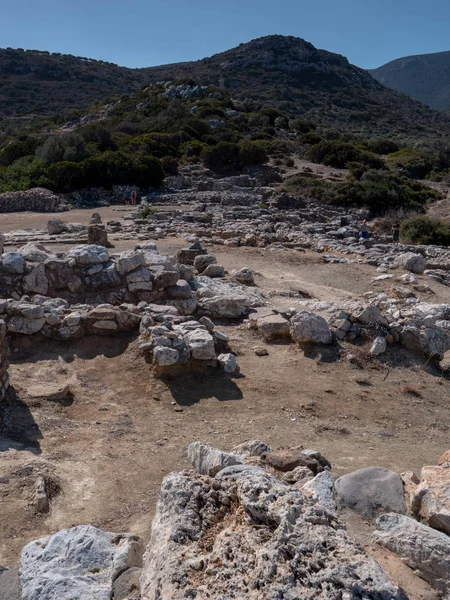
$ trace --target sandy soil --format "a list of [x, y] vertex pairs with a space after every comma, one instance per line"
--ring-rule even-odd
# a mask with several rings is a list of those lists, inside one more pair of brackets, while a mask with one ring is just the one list
[[[264, 344], [257, 334], [240, 325], [225, 323], [218, 326], [229, 335], [240, 366], [240, 376], [230, 377], [212, 372], [179, 375], [159, 380], [137, 351], [134, 337], [88, 338], [72, 343], [23, 344], [12, 351], [11, 381], [17, 393], [15, 401], [0, 413], [4, 432], [0, 442], [0, 485], [1, 511], [0, 564], [17, 565], [21, 547], [30, 540], [74, 524], [89, 523], [111, 531], [130, 531], [148, 538], [161, 479], [172, 470], [187, 468], [186, 450], [188, 443], [196, 439], [227, 449], [247, 439], [258, 438], [274, 447], [300, 444], [318, 449], [332, 462], [334, 473], [341, 474], [364, 466], [379, 465], [401, 472], [408, 470], [419, 472], [423, 465], [433, 463], [449, 446], [448, 382], [420, 357], [394, 347], [383, 361], [368, 361], [360, 348], [353, 351], [361, 357], [360, 366], [351, 365], [345, 357], [349, 345], [313, 350], [286, 344]], [[208, 248], [228, 270], [247, 265], [257, 272], [257, 286], [278, 306], [295, 306], [296, 299], [279, 296], [279, 292], [305, 290], [319, 299], [333, 300], [358, 296], [373, 288], [374, 267], [363, 265], [324, 264], [318, 254], [217, 246]], [[62, 487], [48, 515], [37, 515], [30, 503], [34, 481], [43, 471]], [[39, 402], [29, 396], [34, 384], [47, 381], [69, 382], [74, 397], [69, 403]], [[397, 564], [393, 575], [405, 585], [411, 573], [387, 553], [375, 548], [381, 562]], [[168, 238], [157, 243], [162, 252], [173, 252], [185, 244], [182, 238]], [[433, 302], [450, 301], [450, 289], [433, 282]], [[413, 598], [431, 600], [434, 596], [426, 586], [417, 590]], [[369, 537], [360, 526], [356, 531], [370, 551]], [[270, 354], [264, 357], [255, 356], [254, 347], [265, 346]], [[16, 214], [10, 219], [21, 218], [21, 228], [35, 221]], [[73, 221], [88, 218], [92, 211], [75, 215]], [[376, 289], [389, 289], [386, 283]]]

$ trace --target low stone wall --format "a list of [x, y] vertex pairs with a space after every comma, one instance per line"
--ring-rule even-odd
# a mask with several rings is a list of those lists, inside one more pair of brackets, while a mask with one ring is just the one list
[[6, 338], [6, 325], [4, 321], [0, 319], [0, 400], [3, 400], [5, 398], [7, 390], [9, 386], [9, 380], [8, 369], [9, 365], [8, 356], [8, 348]]
[[0, 194], [0, 213], [29, 211], [42, 212], [62, 212], [68, 208], [67, 202], [63, 198], [44, 188], [33, 188], [26, 191], [12, 192], [8, 192]]

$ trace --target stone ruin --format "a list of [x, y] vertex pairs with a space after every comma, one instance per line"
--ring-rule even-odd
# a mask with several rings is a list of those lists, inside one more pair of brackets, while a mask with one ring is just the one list
[[265, 301], [257, 290], [242, 285], [232, 278], [225, 278], [225, 268], [215, 265], [215, 261], [197, 241], [192, 247], [179, 252], [177, 256], [160, 255], [154, 244], [141, 245], [137, 250], [110, 255], [105, 247], [97, 245], [77, 245], [65, 253], [53, 253], [41, 244], [29, 243], [16, 251], [3, 253], [0, 258], [0, 314], [10, 337], [19, 340], [24, 336], [33, 336], [37, 339], [69, 340], [88, 335], [114, 335], [121, 332], [136, 331], [139, 335], [139, 347], [147, 361], [161, 368], [191, 365], [214, 367], [220, 367], [229, 374], [237, 370], [236, 358], [229, 348], [227, 335], [217, 330], [211, 318], [241, 319], [254, 307], [263, 305]]
[[24, 191], [0, 193], [0, 213], [29, 211], [42, 212], [62, 212], [69, 209], [69, 203], [63, 197], [52, 192], [44, 188], [34, 188]]

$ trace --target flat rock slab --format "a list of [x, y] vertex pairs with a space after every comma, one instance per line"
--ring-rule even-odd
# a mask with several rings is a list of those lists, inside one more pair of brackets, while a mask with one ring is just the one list
[[30, 384], [27, 388], [27, 392], [28, 396], [34, 398], [42, 400], [57, 401], [64, 399], [70, 394], [70, 389], [69, 384], [60, 384], [49, 382], [44, 382], [40, 383]]
[[403, 485], [400, 475], [381, 467], [367, 467], [338, 478], [335, 483], [335, 491], [338, 507], [347, 507], [369, 518], [373, 518], [381, 512], [395, 512], [404, 514], [406, 510]]
[[142, 563], [142, 540], [135, 536], [105, 532], [90, 526], [83, 525], [60, 531], [53, 535], [31, 542], [24, 547], [21, 554], [20, 579], [22, 590], [22, 600], [111, 600], [113, 583], [123, 572], [132, 567], [140, 567]]
[[446, 535], [403, 515], [390, 513], [378, 518], [376, 524], [377, 528], [374, 534], [374, 539], [381, 545], [395, 553], [409, 566], [419, 572], [421, 577], [435, 588], [446, 592], [450, 591], [450, 538]]

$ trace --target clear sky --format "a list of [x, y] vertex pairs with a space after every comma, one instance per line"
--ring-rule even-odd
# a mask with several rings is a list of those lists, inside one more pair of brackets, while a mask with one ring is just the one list
[[0, 0], [0, 47], [47, 50], [106, 60], [130, 67], [142, 67], [203, 58], [258, 37], [271, 34], [293, 35], [304, 38], [320, 48], [343, 54], [353, 63], [364, 68], [374, 68], [401, 56], [450, 50], [450, 0], [177, 0]]

